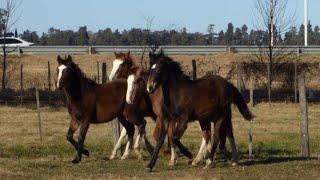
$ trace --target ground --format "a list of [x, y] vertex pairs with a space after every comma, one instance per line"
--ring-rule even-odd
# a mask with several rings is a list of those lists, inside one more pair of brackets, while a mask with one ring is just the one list
[[[22, 107], [0, 106], [0, 178], [35, 179], [81, 179], [85, 178], [98, 179], [110, 178], [117, 179], [149, 179], [153, 178], [160, 179], [165, 179], [169, 177], [175, 179], [210, 179], [214, 178], [221, 179], [298, 179], [316, 179], [320, 177], [320, 160], [318, 156], [320, 152], [320, 104], [309, 104], [309, 121], [310, 143], [312, 158], [307, 160], [298, 157], [300, 150], [300, 120], [298, 104], [286, 103], [274, 103], [270, 104], [259, 104], [252, 109], [257, 118], [252, 122], [253, 132], [253, 147], [254, 159], [248, 160], [248, 131], [250, 123], [242, 119], [237, 110], [233, 107], [233, 121], [235, 136], [242, 158], [238, 166], [234, 167], [218, 153], [214, 168], [203, 170], [203, 164], [198, 167], [189, 166], [186, 158], [180, 157], [175, 167], [168, 167], [168, 157], [160, 156], [153, 173], [146, 172], [145, 167], [151, 157], [144, 151], [144, 160], [139, 160], [133, 155], [127, 160], [103, 160], [111, 154], [112, 147], [111, 124], [92, 125], [89, 130], [85, 144], [91, 153], [89, 158], [85, 157], [79, 165], [72, 165], [71, 161], [76, 152], [67, 141], [65, 135], [68, 128], [69, 118], [66, 108], [59, 108], [41, 107], [41, 114], [43, 133], [43, 139], [41, 143], [39, 138], [37, 112], [33, 107]], [[195, 155], [201, 143], [201, 136], [197, 123], [191, 123], [182, 140], [191, 150]], [[154, 125], [153, 121], [148, 120], [147, 132], [150, 139]]]

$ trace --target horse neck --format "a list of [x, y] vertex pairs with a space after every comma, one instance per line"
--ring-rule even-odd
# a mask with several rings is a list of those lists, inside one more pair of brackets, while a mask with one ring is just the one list
[[81, 79], [79, 78], [74, 78], [74, 80], [72, 80], [69, 84], [65, 86], [65, 92], [69, 100], [73, 102], [74, 101], [80, 101], [82, 98], [84, 93], [83, 90], [81, 83]]

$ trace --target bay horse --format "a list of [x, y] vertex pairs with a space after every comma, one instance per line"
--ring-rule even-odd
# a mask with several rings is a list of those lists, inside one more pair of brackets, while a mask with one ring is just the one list
[[[242, 115], [247, 120], [252, 120], [254, 116], [253, 116], [237, 88], [220, 76], [207, 76], [194, 81], [184, 74], [179, 63], [166, 56], [161, 56], [152, 67], [148, 79], [147, 86], [147, 90], [151, 95], [161, 87], [164, 92], [164, 99], [167, 99], [166, 108], [169, 114], [171, 114], [177, 118], [171, 119], [176, 121], [176, 127], [173, 134], [173, 141], [178, 147], [182, 146], [180, 139], [187, 128], [188, 122], [198, 120], [202, 128], [210, 130], [211, 126], [210, 122], [214, 122], [214, 128], [213, 141], [210, 150], [205, 152], [210, 152], [209, 156], [206, 162], [206, 167], [209, 167], [212, 163], [215, 152], [218, 145], [223, 134], [226, 133], [231, 144], [233, 156], [235, 157], [237, 152], [234, 138], [232, 128], [226, 128], [231, 126], [231, 104], [234, 103]], [[161, 137], [158, 142], [151, 160], [147, 167], [150, 171], [154, 166], [158, 156], [157, 151], [163, 144]], [[162, 118], [160, 124], [161, 124], [160, 137], [166, 136], [167, 131], [168, 119]], [[208, 150], [209, 144], [206, 146]], [[210, 138], [207, 139], [210, 143]]]
[[[133, 143], [134, 124], [139, 125], [139, 132], [141, 137], [144, 137], [145, 143], [149, 152], [152, 152], [153, 149], [145, 135], [145, 123], [139, 114], [132, 110], [126, 103], [125, 97], [126, 99], [127, 82], [124, 80], [119, 80], [103, 84], [97, 84], [92, 80], [86, 77], [79, 67], [72, 61], [72, 57], [69, 55], [66, 59], [62, 59], [59, 55], [57, 58], [58, 64], [57, 70], [58, 74], [57, 81], [57, 86], [59, 89], [63, 89], [66, 97], [68, 111], [71, 117], [69, 129], [66, 136], [68, 141], [72, 144], [77, 151], [76, 157], [72, 160], [72, 163], [79, 163], [82, 158], [82, 154], [89, 156], [89, 151], [84, 148], [84, 143], [87, 132], [91, 123], [95, 124], [108, 122], [117, 117], [125, 129], [128, 134], [128, 142], [125, 150], [124, 157], [128, 155]], [[78, 142], [74, 140], [73, 135], [80, 126]], [[113, 152], [114, 154], [121, 144], [117, 144]], [[127, 119], [124, 117], [130, 117]]]
[[[112, 70], [111, 71], [109, 76], [109, 80], [111, 81], [115, 79], [119, 79], [123, 78], [128, 79], [129, 75], [130, 75], [138, 70], [144, 71], [138, 67], [134, 64], [133, 60], [130, 55], [130, 51], [127, 53], [120, 53], [114, 52], [115, 58], [113, 62]], [[137, 104], [137, 101], [144, 101], [149, 103], [143, 103], [149, 106], [145, 107], [141, 107], [145, 109], [145, 110], [143, 115], [152, 117], [151, 118], [151, 119], [156, 120], [155, 113], [154, 115], [150, 99], [144, 87], [143, 91], [137, 95], [138, 97], [139, 98], [135, 98], [135, 102], [129, 104]], [[135, 150], [139, 148], [140, 142], [140, 137], [138, 134], [134, 147]], [[156, 128], [153, 134], [154, 138], [158, 139], [159, 134]], [[167, 150], [164, 150], [164, 154], [167, 155], [170, 150], [171, 149]], [[173, 160], [169, 162], [169, 165], [174, 165], [174, 161]], [[124, 132], [120, 134], [124, 134], [126, 133]], [[168, 140], [169, 145], [170, 143], [168, 138]], [[140, 107], [135, 107], [138, 108], [142, 108]], [[125, 131], [125, 129], [121, 130]], [[129, 102], [129, 100], [126, 101]], [[146, 84], [146, 79], [145, 82]]]
[[[146, 92], [146, 88], [147, 81], [149, 74], [149, 72], [136, 68], [134, 64], [130, 58], [128, 59], [119, 57], [115, 60], [121, 63], [117, 67], [117, 71], [113, 71], [115, 75], [130, 74], [128, 81], [128, 90], [127, 95], [132, 95], [126, 98], [128, 103], [131, 103], [135, 101], [135, 96], [144, 92]], [[209, 142], [211, 130], [209, 127], [209, 129], [201, 128], [203, 132], [203, 141], [200, 149], [198, 154], [196, 158], [192, 163], [192, 165], [197, 165], [197, 163], [203, 159], [205, 154], [205, 138], [207, 143]], [[228, 128], [232, 130], [231, 120], [225, 127], [227, 127], [223, 132], [223, 134], [221, 138], [221, 142], [219, 147], [225, 155], [229, 156], [230, 153], [226, 150], [225, 144], [226, 136]], [[174, 124], [170, 124], [169, 129], [169, 134], [168, 139], [172, 147], [174, 145], [172, 141], [172, 132], [174, 128]], [[174, 150], [174, 146], [171, 150], [171, 159], [169, 163], [170, 165], [174, 165], [176, 158]], [[180, 151], [185, 155], [191, 159], [192, 155], [184, 146], [181, 150], [178, 145]], [[155, 62], [157, 57], [161, 56], [162, 51], [158, 54], [149, 54], [150, 61]], [[154, 96], [150, 94], [151, 98], [158, 100], [162, 96], [162, 92], [158, 92], [158, 94]], [[158, 101], [161, 104], [153, 103], [154, 106], [160, 107], [164, 102]], [[162, 109], [158, 109], [156, 114], [163, 113]], [[234, 156], [235, 162], [239, 157]], [[156, 127], [156, 130], [159, 130], [160, 127]], [[154, 138], [159, 139], [159, 135]], [[236, 151], [236, 147], [232, 148]], [[162, 117], [164, 115], [157, 115]], [[157, 121], [157, 126], [159, 126], [159, 124]], [[159, 132], [156, 133], [159, 134]], [[232, 140], [231, 143], [232, 145]]]

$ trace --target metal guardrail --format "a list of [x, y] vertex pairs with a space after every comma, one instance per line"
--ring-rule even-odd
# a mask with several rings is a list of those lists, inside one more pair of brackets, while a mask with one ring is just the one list
[[[29, 46], [31, 47], [8, 48], [8, 52], [28, 54], [91, 54], [106, 54], [116, 52], [125, 52], [130, 50], [133, 53], [142, 53], [145, 49], [145, 51], [149, 51], [151, 49], [138, 46]], [[267, 47], [249, 46], [160, 46], [158, 51], [161, 47], [166, 54], [191, 54], [195, 55], [200, 54], [231, 53], [250, 54], [255, 54], [267, 51]], [[306, 47], [300, 46], [278, 46], [274, 48], [274, 52], [291, 53], [295, 53], [299, 51], [302, 54], [320, 54], [320, 46], [310, 46]], [[0, 49], [0, 53], [2, 53], [2, 49]]]

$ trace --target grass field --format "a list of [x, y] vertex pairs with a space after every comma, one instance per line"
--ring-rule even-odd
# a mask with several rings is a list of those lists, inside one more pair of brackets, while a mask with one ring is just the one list
[[[85, 178], [100, 179], [149, 179], [153, 178], [160, 179], [210, 179], [214, 178], [223, 179], [313, 179], [320, 179], [320, 161], [317, 154], [320, 154], [320, 104], [309, 104], [309, 119], [310, 145], [313, 158], [305, 160], [298, 157], [300, 150], [300, 125], [299, 106], [295, 104], [276, 103], [272, 104], [259, 104], [252, 110], [257, 117], [252, 124], [253, 130], [253, 148], [255, 157], [251, 160], [248, 159], [248, 135], [249, 123], [242, 119], [236, 109], [233, 109], [234, 130], [236, 139], [242, 158], [238, 166], [232, 167], [229, 161], [224, 160], [219, 153], [216, 159], [214, 168], [204, 170], [202, 165], [198, 167], [190, 167], [186, 158], [181, 156], [176, 167], [168, 167], [168, 158], [161, 155], [156, 165], [155, 172], [147, 174], [145, 167], [150, 157], [144, 151], [144, 160], [139, 160], [133, 155], [127, 160], [117, 160], [107, 161], [103, 159], [111, 154], [112, 147], [111, 124], [92, 125], [89, 130], [85, 144], [91, 153], [89, 158], [85, 157], [79, 165], [71, 165], [70, 160], [75, 156], [75, 151], [67, 141], [65, 135], [68, 128], [69, 117], [65, 108], [56, 108], [42, 107], [41, 115], [43, 122], [44, 141], [40, 142], [38, 133], [37, 118], [37, 113], [33, 107], [20, 107], [0, 106], [0, 179], [81, 179]], [[191, 123], [182, 140], [196, 155], [201, 142], [201, 135], [197, 123]], [[152, 138], [151, 134], [154, 126], [154, 122], [148, 121], [147, 131], [148, 137]]]
[[[43, 55], [22, 55], [21, 57], [15, 56], [10, 56], [9, 60], [8, 75], [9, 82], [8, 83], [8, 88], [20, 90], [20, 64], [23, 64], [23, 77], [24, 81], [23, 84], [25, 89], [36, 87], [40, 89], [44, 89], [48, 88], [48, 61], [50, 62], [51, 70], [51, 80], [54, 89], [54, 82], [56, 79], [56, 66], [57, 68], [56, 54], [45, 54]], [[215, 71], [224, 78], [231, 67], [231, 63], [234, 62], [248, 61], [257, 58], [248, 55], [234, 54], [221, 54], [203, 55], [170, 55], [174, 60], [179, 61], [182, 65], [183, 69], [190, 73], [192, 68], [190, 63], [193, 59], [197, 60], [197, 69], [198, 77], [205, 75], [209, 71]], [[112, 64], [114, 58], [114, 54], [97, 54], [93, 55], [72, 55], [74, 62], [76, 62], [87, 76], [93, 79], [97, 77], [98, 73], [97, 66], [97, 62], [101, 63], [103, 62], [107, 63], [107, 72], [111, 72]], [[320, 56], [308, 55], [299, 57], [301, 62], [320, 62]], [[133, 59], [137, 65], [140, 65], [140, 61], [141, 57], [138, 55], [132, 54]], [[144, 58], [148, 58], [147, 54]], [[101, 80], [101, 73], [100, 78]]]

